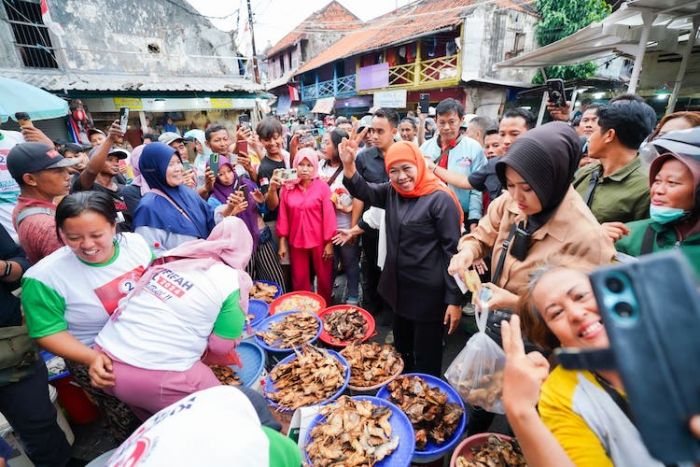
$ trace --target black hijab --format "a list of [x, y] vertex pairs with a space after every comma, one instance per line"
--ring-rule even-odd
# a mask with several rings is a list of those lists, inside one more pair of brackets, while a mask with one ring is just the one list
[[564, 199], [578, 167], [581, 145], [579, 137], [570, 126], [562, 122], [551, 122], [531, 130], [518, 138], [496, 165], [496, 173], [503, 186], [507, 185], [505, 173], [507, 167], [511, 167], [526, 181], [535, 192], [542, 206], [542, 211], [528, 217], [526, 230], [530, 235], [545, 224], [554, 213]]

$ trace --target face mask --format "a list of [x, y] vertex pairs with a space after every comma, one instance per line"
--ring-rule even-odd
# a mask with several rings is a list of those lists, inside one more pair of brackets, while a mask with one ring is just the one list
[[650, 216], [651, 220], [660, 224], [666, 224], [674, 222], [682, 218], [687, 215], [687, 211], [685, 211], [679, 208], [673, 208], [660, 206], [650, 205]]

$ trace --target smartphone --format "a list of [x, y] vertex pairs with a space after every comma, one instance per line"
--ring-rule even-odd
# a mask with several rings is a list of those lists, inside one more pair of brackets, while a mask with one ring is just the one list
[[212, 153], [209, 158], [209, 163], [210, 169], [215, 175], [218, 173], [219, 163], [219, 154], [213, 153]]
[[189, 161], [188, 160], [184, 160], [182, 163], [184, 170], [187, 171], [191, 170], [192, 167]]
[[419, 109], [420, 113], [428, 115], [427, 114], [429, 113], [430, 99], [430, 94], [428, 93], [420, 93], [419, 98]]
[[297, 179], [297, 170], [293, 168], [289, 169], [278, 169], [281, 170], [281, 176], [280, 178], [284, 181], [292, 181]]
[[246, 114], [241, 114], [238, 119], [238, 123], [239, 127], [245, 126], [246, 127], [250, 128], [251, 126], [250, 120], [250, 116]]
[[29, 127], [33, 126], [32, 123], [31, 119], [28, 113], [24, 112], [16, 112], [15, 114], [15, 118], [20, 126], [21, 127]]
[[567, 107], [566, 99], [566, 95], [564, 85], [564, 81], [561, 79], [548, 79], [546, 82], [546, 87], [548, 95], [548, 102], [553, 105], [557, 107]]
[[247, 155], [248, 153], [248, 141], [246, 140], [238, 140], [236, 143], [236, 153], [239, 154]]
[[119, 117], [120, 131], [124, 134], [127, 130], [129, 114], [129, 108], [127, 107], [121, 107], [119, 113]]
[[243, 199], [247, 201], [248, 199], [249, 190], [247, 185], [243, 184], [239, 189], [241, 192], [243, 196]]
[[698, 364], [700, 353], [700, 298], [697, 280], [685, 257], [679, 251], [641, 256], [637, 262], [605, 267], [592, 273], [590, 278], [604, 323], [637, 427], [651, 455], [665, 464], [700, 461], [700, 440], [695, 439], [689, 431], [688, 422], [691, 416], [700, 413], [700, 368]]

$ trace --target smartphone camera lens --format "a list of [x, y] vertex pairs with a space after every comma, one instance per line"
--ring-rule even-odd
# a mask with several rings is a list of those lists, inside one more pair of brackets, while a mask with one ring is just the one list
[[615, 277], [611, 277], [606, 279], [605, 284], [608, 289], [613, 293], [618, 294], [622, 292], [624, 288], [624, 284], [623, 283], [619, 278]]
[[618, 302], [614, 307], [614, 311], [622, 318], [629, 318], [633, 315], [634, 311], [632, 307], [629, 303], [625, 302]]

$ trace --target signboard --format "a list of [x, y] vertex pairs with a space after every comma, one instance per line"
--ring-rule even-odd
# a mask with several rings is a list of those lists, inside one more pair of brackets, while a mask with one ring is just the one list
[[329, 97], [327, 98], [322, 98], [317, 100], [311, 112], [313, 113], [332, 114], [335, 102], [335, 97]]
[[382, 108], [397, 108], [401, 109], [406, 108], [407, 94], [407, 90], [402, 90], [382, 91], [374, 93], [374, 106]]
[[385, 88], [389, 86], [389, 67], [388, 63], [382, 63], [380, 64], [359, 68], [357, 75], [357, 90], [363, 90]]
[[231, 98], [210, 98], [210, 109], [229, 109], [233, 108], [233, 103]]
[[126, 107], [132, 110], [143, 110], [143, 106], [142, 102], [140, 98], [126, 97], [114, 97], [113, 100], [115, 108], [118, 109], [122, 107]]

